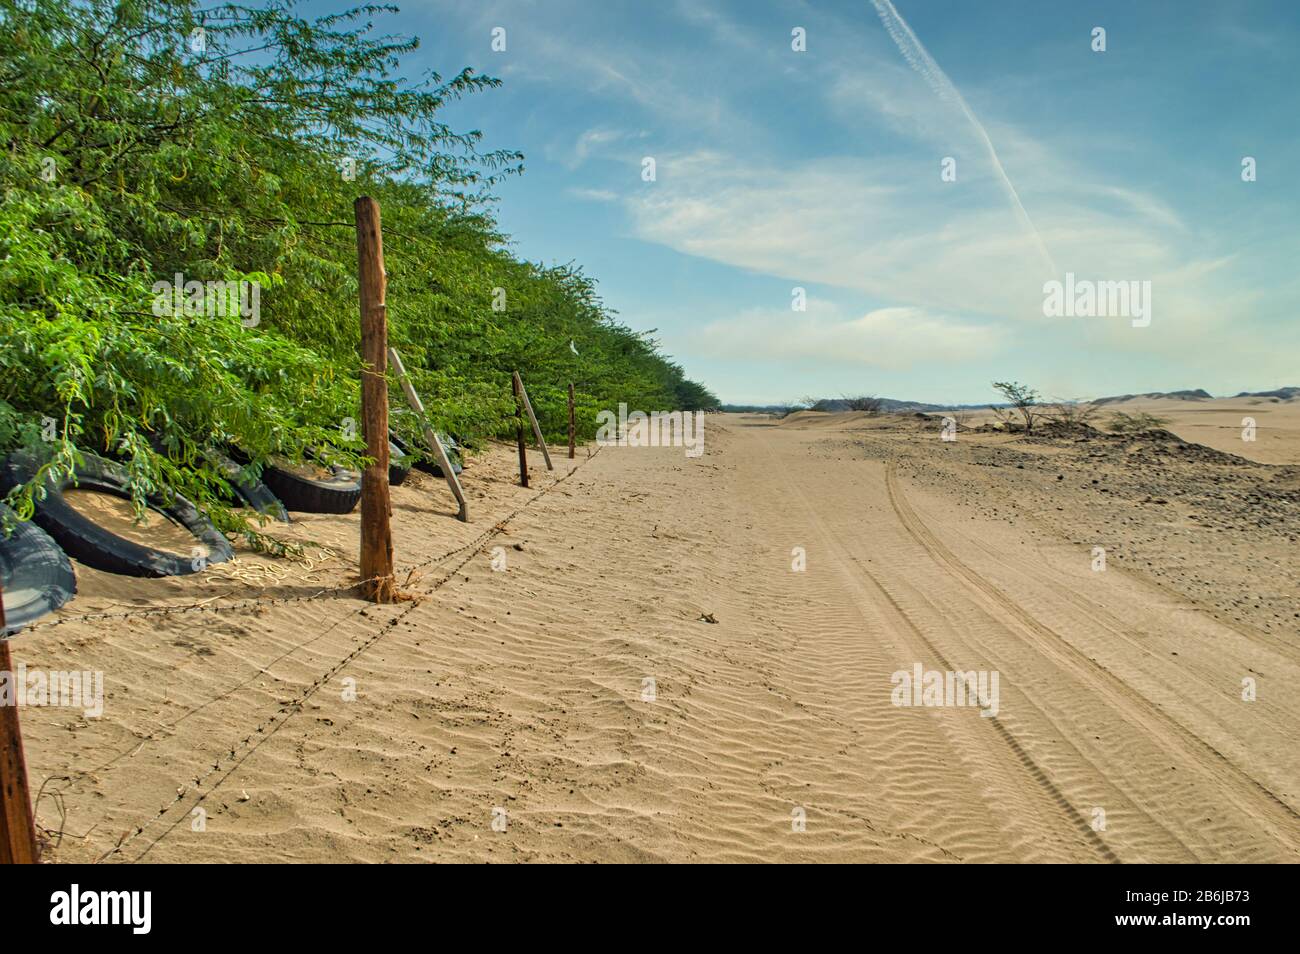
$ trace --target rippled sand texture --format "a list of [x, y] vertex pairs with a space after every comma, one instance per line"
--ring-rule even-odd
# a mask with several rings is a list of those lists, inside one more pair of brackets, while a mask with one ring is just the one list
[[[31, 666], [104, 669], [109, 692], [103, 719], [85, 722], [67, 710], [23, 711], [29, 766], [42, 795], [40, 824], [64, 832], [54, 860], [159, 861], [1296, 861], [1300, 837], [1298, 629], [1258, 610], [1228, 611], [1201, 597], [1192, 577], [1221, 589], [1242, 584], [1213, 554], [1252, 544], [1259, 560], [1275, 560], [1269, 610], [1298, 596], [1284, 529], [1210, 531], [1170, 524], [1170, 510], [1095, 492], [1096, 463], [1068, 448], [1017, 445], [996, 434], [940, 443], [935, 424], [905, 419], [774, 422], [759, 416], [709, 416], [703, 458], [675, 449], [605, 448], [476, 548], [472, 542], [571, 468], [558, 454], [554, 477], [535, 463], [533, 491], [511, 485], [511, 449], [495, 448], [466, 469], [474, 522], [457, 524], [445, 487], [433, 480], [393, 489], [397, 563], [407, 566], [470, 543], [468, 551], [426, 567], [407, 585], [420, 602], [374, 608], [342, 594], [252, 608], [225, 608], [243, 598], [303, 596], [346, 580], [356, 554], [357, 517], [307, 517], [291, 533], [338, 545], [345, 558], [308, 582], [262, 587], [233, 580], [125, 581], [81, 570], [82, 594], [63, 615], [216, 599], [195, 613], [41, 627], [14, 640], [15, 657]], [[890, 675], [920, 663], [926, 670], [996, 670], [1001, 691], [996, 718], [971, 707], [895, 707]], [[1140, 530], [1102, 572], [1092, 570], [1093, 537], [1121, 521]], [[1246, 677], [1257, 681], [1257, 700], [1241, 699]]]

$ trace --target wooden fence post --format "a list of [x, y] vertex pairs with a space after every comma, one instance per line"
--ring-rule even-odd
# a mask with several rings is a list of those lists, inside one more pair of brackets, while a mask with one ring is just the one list
[[518, 373], [514, 372], [512, 376], [512, 389], [515, 400], [515, 407], [517, 438], [521, 487], [529, 488], [528, 470], [522, 410], [521, 383]]
[[354, 204], [357, 239], [360, 296], [362, 373], [361, 402], [366, 453], [374, 462], [364, 469], [362, 477], [360, 569], [363, 594], [378, 603], [390, 603], [395, 597], [392, 536], [390, 523], [391, 505], [388, 480], [389, 450], [387, 369], [386, 274], [384, 268], [379, 204], [373, 198], [362, 196]]
[[535, 438], [542, 451], [547, 469], [553, 471], [554, 469], [546, 443], [519, 373], [515, 370], [514, 379], [518, 387], [517, 393], [522, 399], [523, 405], [531, 424]]
[[39, 855], [27, 774], [19, 724], [18, 693], [25, 690], [17, 684], [8, 641], [4, 636], [3, 593], [0, 589], [0, 675], [9, 681], [8, 699], [0, 698], [0, 864], [35, 864]]
[[575, 440], [576, 436], [575, 415], [575, 392], [574, 383], [569, 383], [568, 390], [569, 438], [568, 449], [568, 456], [571, 460], [575, 458]]
[[388, 350], [389, 358], [406, 396], [408, 403], [419, 421], [427, 444], [434, 453], [449, 485], [459, 504], [458, 519], [467, 523], [468, 510], [463, 491], [451, 465], [449, 458], [437, 434], [428, 423], [423, 404], [407, 375], [399, 353], [391, 346]]

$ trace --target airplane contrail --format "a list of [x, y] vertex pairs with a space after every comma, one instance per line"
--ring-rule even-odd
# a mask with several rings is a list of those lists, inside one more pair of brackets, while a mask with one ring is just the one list
[[1008, 176], [984, 127], [972, 111], [956, 87], [924, 47], [890, 0], [872, 0], [882, 23], [909, 65], [920, 75], [942, 100], [955, 103], [982, 138], [994, 166], [1012, 202], [1023, 225], [1032, 236], [1045, 263], [1052, 275], [1058, 274], [1056, 265], [1041, 236], [1027, 213], [1015, 188]]

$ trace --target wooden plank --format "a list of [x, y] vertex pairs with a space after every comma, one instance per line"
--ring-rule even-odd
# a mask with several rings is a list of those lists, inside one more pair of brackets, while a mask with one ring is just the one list
[[390, 491], [388, 481], [389, 456], [388, 427], [386, 288], [379, 205], [373, 198], [362, 196], [354, 204], [357, 239], [360, 296], [362, 377], [361, 394], [363, 429], [367, 456], [374, 461], [362, 473], [360, 570], [363, 594], [378, 603], [392, 602], [395, 596]]
[[14, 683], [15, 674], [8, 640], [4, 638], [3, 593], [0, 589], [0, 671], [10, 683], [12, 705], [0, 704], [0, 864], [35, 864], [40, 858], [32, 809], [29, 783], [22, 744], [16, 693], [20, 690]]
[[453, 469], [448, 455], [439, 437], [429, 424], [423, 404], [407, 375], [399, 353], [391, 346], [388, 350], [388, 356], [406, 396], [409, 405], [420, 423], [427, 445], [434, 454], [459, 505], [458, 519], [464, 522], [468, 521], [468, 507], [461, 485]]
[[512, 374], [512, 390], [515, 401], [516, 426], [521, 486], [526, 488], [529, 486], [527, 458], [522, 409], [521, 386], [520, 379], [517, 373]]
[[518, 394], [522, 399], [523, 405], [531, 424], [534, 435], [538, 445], [542, 451], [547, 469], [553, 471], [554, 467], [550, 457], [548, 449], [526, 391], [519, 373], [515, 370], [514, 378], [518, 385]]
[[576, 436], [575, 413], [575, 391], [574, 384], [570, 383], [568, 387], [568, 422], [569, 426], [568, 439], [568, 456], [571, 460], [575, 458], [575, 442]]

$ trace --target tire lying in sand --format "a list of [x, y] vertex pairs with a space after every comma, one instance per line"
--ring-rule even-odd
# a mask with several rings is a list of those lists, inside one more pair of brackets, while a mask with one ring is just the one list
[[388, 473], [390, 486], [396, 486], [402, 484], [410, 473], [411, 465], [408, 452], [403, 446], [398, 438], [390, 432], [389, 446], [390, 462]]
[[311, 464], [300, 466], [283, 463], [268, 463], [263, 470], [263, 480], [289, 511], [313, 513], [346, 514], [355, 510], [361, 496], [361, 475], [337, 465]]
[[[229, 448], [230, 454], [215, 447], [209, 447], [200, 451], [202, 458], [220, 473], [234, 492], [221, 494], [228, 502], [245, 505], [262, 514], [285, 523], [291, 522], [283, 505], [264, 483], [245, 474], [241, 465], [248, 463], [248, 458], [234, 448]], [[165, 457], [168, 453], [166, 445], [159, 435], [154, 434], [149, 441], [154, 451]], [[114, 454], [113, 459], [120, 463], [127, 464], [130, 458]]]
[[[445, 476], [438, 462], [427, 457], [431, 452], [421, 450], [417, 453], [411, 445], [394, 433], [390, 433], [390, 441], [401, 449], [404, 454], [417, 457], [413, 465], [417, 469], [440, 478]], [[460, 458], [460, 448], [455, 439], [444, 435], [437, 435], [442, 440], [454, 473], [458, 475], [462, 472], [463, 468]]]
[[[448, 435], [438, 435], [442, 441], [454, 474], [459, 475], [463, 472], [462, 451], [461, 447], [455, 438]], [[436, 461], [431, 461], [429, 470], [432, 475], [438, 477], [444, 477], [441, 467]]]
[[291, 522], [286, 507], [270, 488], [262, 481], [253, 479], [246, 475], [239, 463], [222, 453], [215, 451], [208, 451], [205, 455], [228, 482], [238, 498], [257, 512], [279, 521], [287, 523]]
[[[64, 605], [76, 592], [75, 576], [68, 557], [49, 535], [31, 521], [20, 522], [7, 539], [0, 530], [0, 584], [3, 588], [3, 602], [5, 621], [2, 635], [8, 636], [41, 617]], [[0, 515], [6, 522], [18, 520], [7, 506], [0, 503]]]
[[[68, 502], [64, 495], [69, 490], [90, 491], [129, 501], [128, 474], [121, 465], [82, 451], [83, 460], [72, 476], [47, 476], [44, 484], [45, 498], [37, 501], [34, 522], [53, 537], [66, 554], [88, 566], [108, 572], [141, 577], [159, 577], [185, 575], [200, 571], [206, 564], [224, 562], [234, 556], [229, 540], [188, 500], [178, 495], [168, 499], [149, 497], [147, 506], [206, 547], [206, 556], [198, 560], [190, 553], [171, 552], [141, 544], [100, 525]], [[44, 461], [30, 450], [13, 453], [0, 468], [0, 489], [6, 491], [33, 478]]]

